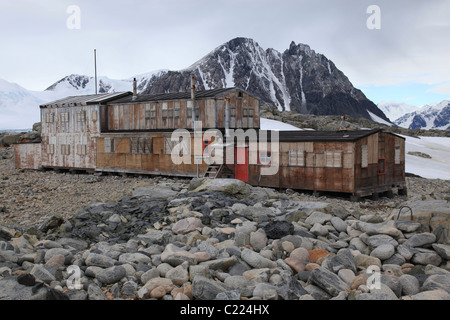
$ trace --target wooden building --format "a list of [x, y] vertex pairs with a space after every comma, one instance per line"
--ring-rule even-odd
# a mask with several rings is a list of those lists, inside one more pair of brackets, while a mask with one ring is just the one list
[[[274, 157], [271, 153], [270, 141], [266, 150], [261, 150], [251, 145], [259, 142], [250, 142], [244, 153], [249, 154], [258, 150], [258, 163], [252, 165], [247, 161], [238, 165], [239, 169], [234, 169], [237, 178], [245, 181], [252, 185], [279, 188], [347, 193], [360, 197], [372, 195], [376, 198], [381, 193], [390, 193], [397, 188], [399, 194], [406, 194], [405, 171], [405, 138], [379, 129], [372, 130], [340, 131], [279, 131], [279, 154]], [[260, 175], [261, 168], [272, 164], [272, 158], [278, 159], [278, 172], [274, 175]]]
[[[234, 177], [255, 186], [346, 193], [359, 197], [378, 194], [384, 192], [391, 193], [396, 189], [401, 193], [406, 193], [405, 176], [405, 141], [402, 137], [380, 130], [339, 131], [335, 132], [303, 131], [279, 131], [278, 141], [269, 131], [267, 144], [260, 126], [259, 100], [247, 92], [238, 88], [228, 88], [195, 92], [194, 85], [190, 93], [170, 93], [154, 95], [136, 95], [136, 82], [131, 92], [71, 97], [41, 105], [42, 144], [15, 145], [15, 167], [33, 169], [44, 168], [192, 177], [202, 176], [223, 177]], [[188, 146], [182, 151], [185, 161], [179, 164], [173, 160], [173, 150], [181, 145], [171, 138], [175, 129], [181, 129], [189, 135], [183, 142]], [[206, 163], [218, 150], [223, 151], [218, 163]], [[214, 129], [225, 140], [221, 141], [204, 134]], [[250, 132], [241, 144], [233, 133], [238, 132]], [[276, 169], [270, 174], [262, 173], [269, 168]], [[199, 145], [195, 132], [200, 132], [201, 141]]]

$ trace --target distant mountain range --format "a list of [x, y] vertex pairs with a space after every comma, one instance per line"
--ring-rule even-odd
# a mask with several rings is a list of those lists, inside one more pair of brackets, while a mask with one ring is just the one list
[[438, 103], [434, 103], [425, 105], [419, 108], [414, 106], [403, 103], [391, 102], [383, 102], [378, 104], [378, 107], [398, 126], [410, 129], [426, 129], [424, 130], [435, 129], [450, 131], [450, 100], [445, 100]]
[[[204, 57], [187, 68], [179, 71], [161, 70], [135, 76], [122, 80], [116, 80], [105, 77], [98, 77], [98, 92], [132, 91], [132, 78], [138, 78], [138, 93], [145, 94], [186, 91], [190, 90], [190, 76], [195, 75], [197, 90], [231, 87], [239, 87], [258, 97], [264, 103], [268, 103], [282, 111], [292, 111], [305, 114], [326, 115], [345, 115], [356, 118], [360, 117], [389, 124], [389, 118], [359, 90], [355, 88], [343, 72], [339, 70], [333, 62], [304, 44], [291, 43], [288, 49], [281, 53], [273, 49], [263, 49], [256, 41], [246, 38], [235, 38], [213, 50]], [[33, 92], [4, 81], [0, 82], [0, 130], [16, 121], [15, 128], [31, 126], [31, 117], [35, 123], [39, 120], [39, 104], [72, 95], [94, 94], [95, 90], [94, 77], [72, 74], [54, 83], [42, 92]]]

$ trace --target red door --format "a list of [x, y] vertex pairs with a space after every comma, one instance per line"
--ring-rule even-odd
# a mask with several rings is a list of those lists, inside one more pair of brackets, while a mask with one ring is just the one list
[[249, 173], [248, 166], [249, 162], [248, 155], [248, 147], [236, 147], [235, 150], [235, 178], [245, 182], [248, 182], [248, 171]]

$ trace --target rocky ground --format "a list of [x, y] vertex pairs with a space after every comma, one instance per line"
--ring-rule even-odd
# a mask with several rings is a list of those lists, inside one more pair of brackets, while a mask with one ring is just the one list
[[130, 299], [193, 300], [229, 299], [298, 300], [381, 300], [407, 300], [450, 299], [450, 225], [450, 181], [407, 178], [409, 196], [351, 202], [346, 196], [328, 195], [320, 197], [294, 191], [252, 187], [233, 179], [181, 179], [83, 175], [15, 170], [12, 165], [11, 150], [3, 147], [0, 151], [0, 299], [62, 299], [81, 300]]

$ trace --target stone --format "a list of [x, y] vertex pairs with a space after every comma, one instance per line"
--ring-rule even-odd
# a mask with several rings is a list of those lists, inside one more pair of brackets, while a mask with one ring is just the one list
[[158, 286], [151, 290], [149, 296], [151, 297], [149, 298], [160, 299], [166, 295], [166, 289], [162, 286]]
[[405, 295], [415, 295], [419, 293], [420, 291], [420, 285], [419, 280], [415, 277], [411, 275], [405, 274], [404, 274], [398, 278], [402, 287], [402, 294]]
[[413, 300], [450, 300], [450, 294], [444, 290], [440, 289], [435, 290], [425, 291], [409, 297]]
[[270, 284], [266, 283], [260, 283], [257, 283], [253, 291], [253, 297], [257, 298], [264, 300], [276, 300], [278, 299], [278, 295], [277, 288], [274, 286]]
[[425, 233], [416, 234], [411, 237], [408, 239], [403, 243], [406, 246], [413, 247], [423, 247], [428, 246], [436, 242], [436, 237], [433, 233], [429, 233], [425, 232]]
[[106, 296], [102, 290], [97, 284], [93, 283], [91, 283], [88, 287], [87, 293], [88, 295], [88, 300], [95, 300], [99, 301], [104, 300], [108, 300]]
[[243, 276], [229, 276], [224, 280], [224, 284], [229, 288], [233, 290], [238, 290], [240, 294], [240, 296], [247, 297], [251, 297], [256, 286], [257, 282], [250, 280], [247, 278]]
[[401, 235], [401, 231], [396, 228], [396, 226], [395, 221], [391, 220], [389, 220], [384, 222], [378, 223], [369, 223], [360, 221], [355, 224], [356, 229], [360, 230], [360, 231], [369, 234], [367, 235], [385, 234], [394, 237], [398, 237]]
[[352, 270], [348, 269], [340, 269], [338, 273], [338, 276], [350, 287], [352, 284], [355, 278], [356, 277], [354, 272]]
[[[336, 273], [340, 270], [343, 269], [349, 269], [353, 271], [355, 274], [357, 270], [353, 256], [350, 250], [351, 249], [341, 249], [336, 255], [326, 258], [327, 261], [329, 261], [329, 265], [331, 270]], [[323, 262], [321, 266], [324, 266]]]
[[246, 248], [242, 250], [241, 254], [241, 258], [247, 263], [254, 268], [258, 269], [263, 268], [275, 268], [277, 264], [273, 261], [272, 261], [249, 249]]
[[219, 178], [215, 179], [201, 178], [197, 179], [195, 178], [191, 180], [189, 187], [189, 191], [194, 192], [200, 192], [204, 191], [211, 192], [222, 192], [226, 194], [233, 195], [247, 195], [250, 191], [251, 187], [244, 182], [240, 180], [236, 179], [227, 179]]
[[284, 260], [288, 266], [289, 265], [295, 272], [300, 272], [305, 270], [305, 265], [308, 263], [309, 259], [309, 253], [306, 249], [301, 247], [301, 248], [294, 249], [290, 254], [289, 257]]
[[308, 251], [309, 255], [309, 259], [314, 263], [316, 263], [319, 259], [324, 258], [329, 255], [331, 255], [331, 253], [323, 249], [314, 249]]
[[200, 218], [190, 217], [188, 218], [182, 219], [176, 222], [172, 227], [172, 232], [176, 234], [186, 234], [193, 231], [201, 231], [203, 227], [203, 224]]
[[189, 281], [189, 275], [188, 266], [189, 268], [188, 262], [184, 262], [184, 263], [170, 270], [166, 273], [165, 277], [172, 280], [173, 284], [180, 286]]
[[371, 266], [376, 266], [380, 268], [380, 270], [382, 265], [379, 258], [366, 255], [362, 254], [361, 254], [354, 257], [354, 262], [357, 268], [366, 269]]
[[125, 253], [120, 255], [119, 258], [119, 262], [124, 263], [136, 264], [141, 263], [147, 264], [151, 263], [151, 258], [146, 255], [141, 253], [136, 252], [134, 253]]
[[45, 263], [45, 264], [49, 266], [58, 267], [56, 268], [61, 267], [65, 265], [65, 257], [61, 254], [57, 254], [53, 256]]
[[381, 234], [379, 235], [367, 236], [367, 237], [362, 235], [360, 236], [361, 240], [365, 242], [372, 250], [382, 245], [389, 244], [395, 247], [395, 248], [399, 245], [397, 241], [390, 236], [388, 235]]
[[311, 274], [311, 279], [312, 283], [318, 286], [324, 290], [329, 294], [334, 297], [338, 296], [341, 291], [345, 291], [350, 289], [350, 286], [342, 280], [339, 276], [323, 267], [320, 267], [313, 270]]
[[126, 270], [124, 267], [120, 266], [112, 266], [114, 267], [107, 268], [100, 271], [96, 274], [96, 278], [102, 283], [106, 285], [111, 284], [113, 284], [119, 281], [126, 276]]
[[270, 277], [270, 269], [268, 268], [263, 268], [259, 269], [251, 269], [242, 273], [243, 276], [250, 280], [258, 282], [268, 282]]
[[450, 245], [446, 244], [432, 244], [432, 248], [440, 255], [442, 259], [446, 260], [450, 260]]
[[198, 275], [194, 277], [192, 285], [192, 293], [194, 298], [198, 300], [212, 300], [216, 298], [219, 293], [227, 291], [225, 285], [220, 282]]
[[65, 264], [68, 265], [72, 263], [73, 257], [72, 253], [68, 250], [63, 248], [54, 248], [47, 250], [44, 257], [46, 263], [52, 256], [60, 254], [63, 255], [65, 258]]
[[132, 281], [128, 281], [124, 283], [120, 291], [122, 297], [127, 298], [132, 298], [136, 297], [137, 293], [138, 285], [136, 282]]
[[88, 257], [85, 260], [85, 264], [88, 266], [97, 266], [103, 268], [108, 268], [114, 266], [115, 260], [105, 255], [94, 253], [89, 253]]
[[250, 235], [250, 245], [257, 251], [259, 251], [266, 247], [268, 239], [265, 233], [266, 232], [262, 232], [258, 231], [256, 232], [251, 232]]
[[395, 251], [395, 247], [391, 244], [384, 244], [375, 248], [369, 255], [380, 259], [381, 260], [386, 260], [390, 258], [394, 255]]
[[310, 228], [310, 232], [316, 236], [320, 236], [325, 237], [328, 235], [328, 229], [324, 226], [318, 223], [315, 223], [311, 229]]
[[436, 253], [434, 251], [430, 250], [429, 252], [419, 252], [415, 254], [411, 260], [412, 263], [417, 264], [428, 265], [430, 264], [435, 266], [439, 266], [442, 262], [442, 258]]
[[410, 260], [413, 256], [414, 254], [418, 252], [419, 251], [415, 249], [406, 245], [402, 245], [404, 244], [397, 246], [397, 252], [407, 260]]
[[330, 221], [331, 220], [333, 216], [329, 214], [318, 211], [313, 211], [304, 222], [312, 226], [317, 223], [322, 224], [322, 225], [326, 222]]
[[158, 277], [157, 278], [153, 278], [148, 281], [144, 286], [148, 291], [150, 293], [157, 287], [163, 287], [165, 292], [164, 294], [171, 292], [175, 287], [175, 286], [172, 281], [172, 280], [166, 278]]
[[348, 227], [347, 223], [340, 218], [335, 216], [331, 218], [330, 221], [333, 227], [339, 232], [346, 232]]
[[43, 265], [39, 264], [35, 264], [31, 270], [30, 273], [32, 275], [37, 279], [38, 279], [48, 284], [52, 283], [51, 282], [56, 280], [55, 276]]
[[165, 248], [161, 255], [161, 261], [169, 264], [175, 267], [181, 264], [186, 261], [190, 264], [196, 264], [195, 255], [172, 244], [168, 244]]
[[450, 274], [436, 274], [428, 277], [423, 284], [421, 290], [424, 291], [429, 291], [434, 290], [441, 289], [445, 291], [450, 294]]
[[17, 282], [22, 285], [31, 287], [35, 285], [36, 281], [36, 280], [35, 276], [29, 273], [25, 273], [23, 274], [22, 274], [17, 277]]
[[233, 301], [242, 299], [241, 298], [241, 294], [239, 290], [237, 289], [235, 290], [229, 290], [224, 292], [220, 292], [216, 297], [215, 300], [231, 300]]
[[273, 222], [265, 226], [264, 229], [265, 232], [267, 237], [271, 239], [279, 239], [284, 237], [288, 235], [292, 235], [294, 232], [294, 228], [293, 224], [286, 221], [273, 221]]
[[417, 231], [421, 226], [421, 224], [420, 223], [408, 220], [395, 220], [397, 229], [401, 230], [401, 231], [409, 233]]

